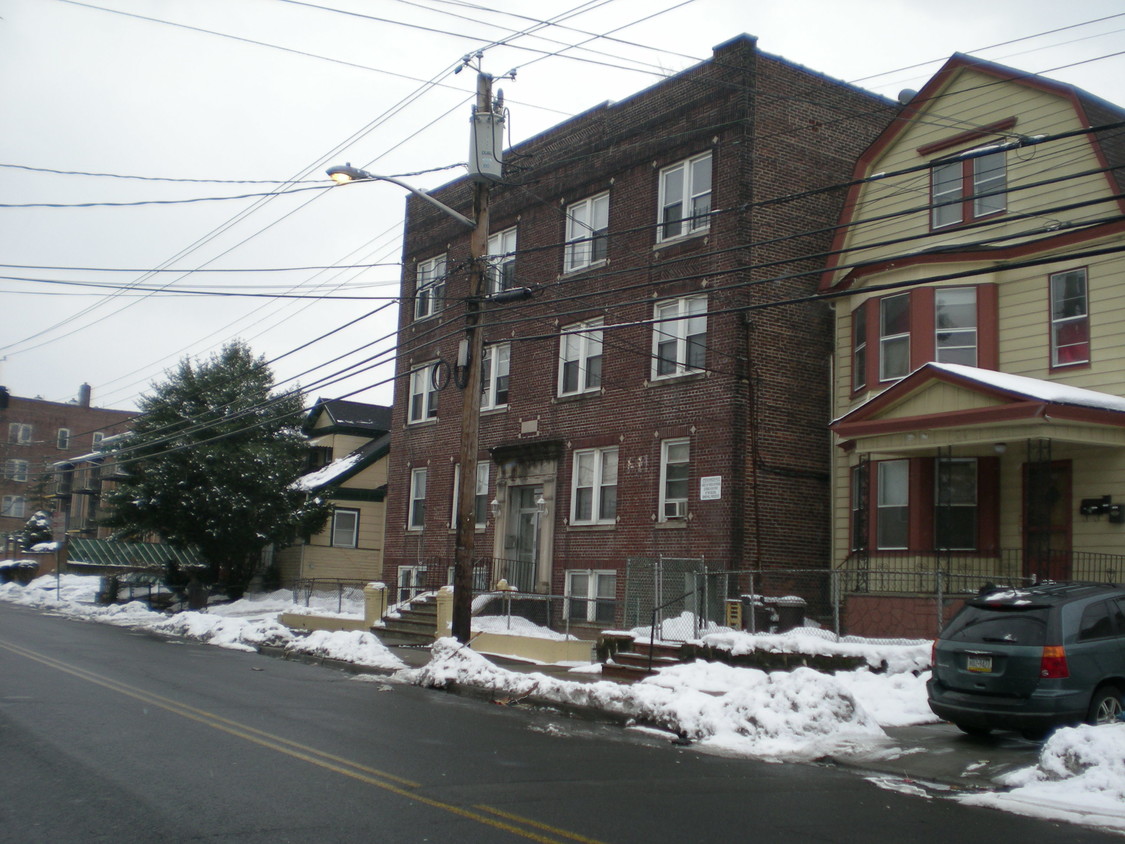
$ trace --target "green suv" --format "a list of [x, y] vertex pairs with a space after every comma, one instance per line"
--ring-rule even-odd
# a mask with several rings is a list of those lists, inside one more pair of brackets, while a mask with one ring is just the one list
[[994, 729], [1018, 730], [1031, 738], [1041, 736], [1055, 726], [1084, 722], [1094, 724], [1115, 721], [1122, 712], [1122, 696], [1125, 692], [1125, 588], [1106, 584], [1049, 582], [1032, 587], [986, 591], [967, 602], [934, 643], [932, 679], [927, 684], [930, 709], [969, 734], [985, 734]]

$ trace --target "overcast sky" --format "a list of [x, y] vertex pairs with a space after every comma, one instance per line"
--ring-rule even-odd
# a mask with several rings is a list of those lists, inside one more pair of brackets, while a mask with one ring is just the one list
[[[486, 8], [463, 0], [323, 0], [322, 4], [266, 0], [0, 0], [0, 265], [0, 378], [14, 394], [67, 402], [84, 382], [93, 385], [95, 405], [129, 409], [150, 383], [186, 355], [204, 355], [237, 337], [270, 360], [280, 385], [302, 384], [309, 395], [389, 403], [404, 191], [384, 182], [326, 190], [325, 167], [345, 161], [432, 187], [463, 174], [474, 72], [452, 73], [464, 55], [486, 47], [482, 67], [497, 76], [518, 67], [517, 78], [503, 81], [515, 143], [607, 99], [620, 99], [706, 58], [711, 48], [743, 32], [758, 36], [760, 49], [892, 98], [904, 87], [917, 88], [956, 50], [1072, 83], [1117, 104], [1125, 104], [1125, 13], [1119, 0], [947, 0], [941, 4], [916, 0], [496, 0]], [[174, 199], [202, 200], [185, 204], [91, 205]], [[280, 189], [281, 197], [210, 200]], [[189, 271], [233, 268], [286, 271], [242, 273]], [[367, 269], [289, 269], [376, 263]], [[237, 290], [268, 295], [247, 299], [215, 294]], [[122, 286], [129, 291], [75, 286], [72, 282]], [[79, 173], [156, 177], [140, 181]], [[209, 296], [154, 291], [158, 289], [205, 291]], [[217, 180], [268, 180], [268, 184], [222, 183]], [[270, 299], [280, 291], [311, 298]], [[84, 207], [7, 207], [45, 203]], [[372, 298], [323, 301], [335, 295]]]

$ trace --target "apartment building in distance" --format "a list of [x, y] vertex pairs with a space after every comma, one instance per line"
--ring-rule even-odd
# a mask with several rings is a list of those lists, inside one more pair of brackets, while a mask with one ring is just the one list
[[[831, 317], [815, 291], [854, 162], [894, 113], [884, 99], [760, 51], [754, 38], [742, 35], [714, 49], [712, 58], [620, 102], [602, 104], [511, 149], [503, 181], [491, 187], [488, 294], [526, 286], [530, 300], [482, 304], [483, 376], [476, 477], [475, 586], [488, 589], [502, 578], [522, 592], [561, 597], [552, 622], [592, 630], [631, 622], [640, 603], [630, 599], [631, 581], [666, 575], [665, 591], [681, 593], [684, 581], [661, 561], [689, 561], [715, 572], [767, 567], [825, 568], [829, 559], [829, 402]], [[457, 363], [468, 289], [469, 235], [450, 217], [414, 197], [408, 201], [383, 575], [403, 596], [447, 582], [453, 564], [462, 408]], [[446, 205], [472, 216], [471, 183], [463, 178], [432, 193]]]

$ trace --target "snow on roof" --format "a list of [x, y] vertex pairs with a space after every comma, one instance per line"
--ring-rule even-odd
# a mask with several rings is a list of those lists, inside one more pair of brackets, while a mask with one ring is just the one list
[[1125, 398], [1119, 396], [1071, 386], [1066, 384], [958, 364], [930, 362], [926, 366], [938, 371], [944, 371], [959, 378], [1028, 398], [1054, 404], [1070, 405], [1125, 412]]
[[295, 489], [310, 492], [315, 491], [329, 485], [355, 467], [364, 457], [362, 451], [358, 450], [343, 457], [333, 461], [320, 469], [298, 478], [291, 486]]

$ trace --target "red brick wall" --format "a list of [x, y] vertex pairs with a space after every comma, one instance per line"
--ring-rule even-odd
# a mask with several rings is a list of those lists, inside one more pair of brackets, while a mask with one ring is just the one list
[[[932, 597], [848, 595], [845, 600], [841, 620], [843, 632], [848, 635], [877, 638], [894, 638], [931, 639], [938, 634], [937, 624], [936, 598]], [[963, 600], [946, 601], [943, 613], [943, 627], [964, 604]]]
[[[890, 118], [883, 100], [758, 52], [751, 39], [738, 39], [718, 49], [713, 60], [614, 105], [599, 107], [521, 145], [509, 159], [510, 180], [523, 185], [492, 190], [491, 231], [518, 225], [516, 277], [535, 294], [527, 303], [489, 307], [483, 330], [487, 342], [512, 342], [509, 408], [481, 416], [481, 460], [494, 445], [541, 441], [561, 442], [555, 519], [554, 591], [561, 593], [566, 568], [623, 568], [631, 555], [704, 556], [715, 565], [739, 568], [761, 563], [819, 568], [828, 564], [828, 394], [831, 336], [827, 307], [815, 302], [752, 311], [753, 306], [813, 294], [843, 195], [837, 191], [818, 192], [795, 201], [752, 205], [845, 181], [858, 154]], [[454, 461], [459, 448], [461, 395], [451, 384], [439, 395], [437, 424], [405, 426], [410, 365], [438, 358], [453, 362], [463, 327], [463, 310], [453, 306], [442, 317], [414, 322], [410, 298], [402, 306], [387, 515], [386, 578], [393, 580], [396, 565], [435, 556], [452, 559], [451, 506]], [[654, 301], [689, 294], [708, 295], [707, 373], [649, 384]], [[708, 150], [713, 152], [712, 208], [718, 210], [707, 236], [661, 246], [655, 244], [659, 169]], [[619, 445], [618, 524], [608, 531], [568, 526], [572, 452], [576, 448], [613, 444]], [[449, 250], [448, 303], [467, 293], [468, 236], [439, 212], [411, 199], [404, 243], [404, 295], [413, 294], [415, 261]], [[574, 398], [555, 398], [560, 327], [594, 317], [604, 318], [603, 392]], [[563, 276], [565, 205], [610, 190], [609, 264], [588, 272]], [[657, 520], [661, 439], [691, 438], [690, 519], [681, 526], [662, 526]], [[411, 466], [429, 465], [427, 529], [422, 536], [404, 532]], [[469, 214], [470, 186], [463, 180], [436, 192], [442, 201]], [[699, 501], [700, 477], [722, 476], [722, 500]], [[478, 556], [492, 553], [492, 521], [475, 543]], [[520, 440], [521, 421], [538, 419], [538, 436]]]

